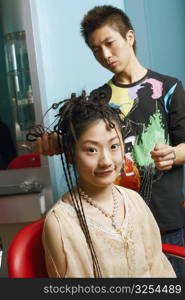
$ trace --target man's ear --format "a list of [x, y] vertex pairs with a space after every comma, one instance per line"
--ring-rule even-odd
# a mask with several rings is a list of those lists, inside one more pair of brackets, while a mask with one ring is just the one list
[[126, 35], [126, 38], [130, 45], [133, 46], [135, 38], [135, 34], [133, 30], [129, 30]]

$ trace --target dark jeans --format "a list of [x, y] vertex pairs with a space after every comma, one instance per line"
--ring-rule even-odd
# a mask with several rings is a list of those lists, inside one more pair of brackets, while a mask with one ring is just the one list
[[[166, 232], [161, 234], [161, 238], [163, 243], [171, 244], [185, 247], [185, 227], [183, 227], [183, 228], [175, 230], [166, 231]], [[167, 255], [167, 256], [173, 267], [176, 274], [177, 278], [184, 278], [185, 280], [185, 259], [178, 258], [170, 256]]]

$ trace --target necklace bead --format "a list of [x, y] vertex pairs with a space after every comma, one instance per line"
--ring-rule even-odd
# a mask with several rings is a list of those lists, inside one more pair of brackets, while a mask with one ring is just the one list
[[97, 202], [90, 197], [80, 188], [79, 187], [80, 194], [84, 201], [85, 201], [90, 205], [94, 207], [100, 211], [103, 215], [111, 220], [112, 225], [117, 232], [120, 233], [121, 231], [116, 225], [116, 218], [118, 211], [118, 200], [115, 188], [113, 186], [112, 190], [113, 208], [112, 214], [110, 214], [103, 209]]

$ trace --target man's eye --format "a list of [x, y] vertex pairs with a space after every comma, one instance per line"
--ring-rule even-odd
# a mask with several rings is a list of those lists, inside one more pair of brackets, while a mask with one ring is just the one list
[[108, 45], [110, 46], [111, 45], [115, 42], [113, 41], [108, 41], [107, 44]]

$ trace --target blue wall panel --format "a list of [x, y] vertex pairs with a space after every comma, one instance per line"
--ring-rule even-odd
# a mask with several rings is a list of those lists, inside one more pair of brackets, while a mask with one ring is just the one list
[[136, 36], [138, 44], [138, 56], [140, 60], [145, 66], [158, 72], [177, 77], [182, 80], [184, 87], [185, 85], [185, 32], [185, 0], [179, 0], [125, 0], [125, 7], [126, 13], [130, 16], [136, 31]]

